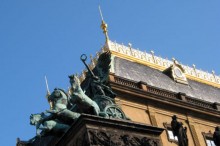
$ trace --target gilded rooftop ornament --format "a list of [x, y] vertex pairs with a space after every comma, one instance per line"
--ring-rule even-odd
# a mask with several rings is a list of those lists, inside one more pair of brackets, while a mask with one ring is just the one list
[[[169, 67], [173, 64], [173, 61], [156, 56], [152, 50], [150, 53], [143, 52], [133, 48], [130, 48], [130, 46], [126, 46], [122, 44], [117, 43], [110, 40], [108, 40], [108, 44], [104, 46], [104, 50], [108, 50], [114, 55], [121, 58], [136, 62], [153, 68], [163, 71]], [[220, 76], [219, 76], [215, 74], [215, 78], [213, 77], [213, 73], [208, 73], [204, 71], [196, 69], [195, 65], [192, 66], [194, 67], [185, 66], [187, 65], [180, 64], [185, 71], [185, 75], [187, 79], [189, 79], [193, 80], [220, 88]]]
[[108, 40], [109, 40], [107, 27], [108, 27], [107, 23], [104, 22], [106, 21], [104, 21], [101, 9], [100, 5], [99, 7], [100, 15], [102, 20], [101, 27], [103, 31], [104, 35], [105, 33], [106, 42], [108, 42]]

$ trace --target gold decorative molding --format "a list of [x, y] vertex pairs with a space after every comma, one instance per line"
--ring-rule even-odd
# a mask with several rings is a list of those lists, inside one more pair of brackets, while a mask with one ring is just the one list
[[[97, 60], [100, 54], [104, 52], [109, 50], [112, 54], [114, 56], [128, 60], [134, 62], [145, 65], [158, 70], [163, 71], [173, 65], [173, 61], [156, 56], [155, 56], [153, 51], [150, 52], [152, 53], [143, 52], [139, 50], [131, 48], [131, 45], [129, 46], [122, 45], [112, 41], [108, 40], [105, 45], [101, 50], [102, 51], [97, 52], [95, 57], [90, 56], [91, 60], [89, 67], [92, 69], [94, 68], [97, 62]], [[206, 84], [219, 88], [220, 88], [220, 76], [215, 75], [215, 72], [210, 73], [200, 70], [196, 69], [194, 64], [193, 67], [191, 67], [180, 64], [183, 68], [184, 69], [186, 78]], [[79, 77], [81, 82], [85, 79], [85, 74], [86, 70], [83, 70]], [[113, 71], [115, 70], [110, 70]]]
[[[153, 68], [162, 71], [173, 65], [173, 61], [156, 56], [155, 56], [153, 51], [151, 51], [151, 53], [144, 52], [137, 49], [132, 48], [131, 45], [127, 46], [113, 42], [109, 40], [105, 45], [103, 48], [105, 50], [110, 50], [112, 54], [116, 56], [130, 61], [139, 63]], [[193, 80], [220, 88], [220, 76], [215, 75], [215, 72], [209, 73], [195, 68], [195, 65], [193, 65], [193, 67], [186, 66], [181, 64], [181, 65], [185, 71], [185, 74], [186, 78]]]
[[173, 64], [162, 72], [164, 73], [171, 77], [172, 79], [173, 77], [173, 80], [179, 83], [186, 84], [188, 85], [188, 83], [187, 79], [185, 75], [185, 71], [183, 67], [181, 67], [183, 66], [179, 64], [178, 61], [173, 58]]
[[109, 39], [108, 34], [108, 29], [107, 31], [108, 26], [106, 22], [105, 23], [102, 13], [100, 5], [99, 8], [100, 14], [102, 21], [101, 26], [101, 30], [102, 28], [104, 35], [105, 33], [106, 43], [107, 43]]

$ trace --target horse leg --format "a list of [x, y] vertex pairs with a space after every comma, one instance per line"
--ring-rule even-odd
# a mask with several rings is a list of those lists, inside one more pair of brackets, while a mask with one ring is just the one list
[[48, 120], [50, 121], [45, 121], [43, 125], [44, 126], [42, 130], [44, 129], [45, 130], [49, 131], [53, 130], [55, 132], [65, 132], [71, 127], [69, 125], [63, 124], [60, 123], [53, 120]]
[[80, 94], [78, 99], [80, 99], [80, 104], [81, 104], [86, 107], [92, 107], [93, 109], [93, 114], [98, 115], [99, 115], [100, 109], [96, 102], [94, 101], [85, 94], [81, 94], [81, 96]]

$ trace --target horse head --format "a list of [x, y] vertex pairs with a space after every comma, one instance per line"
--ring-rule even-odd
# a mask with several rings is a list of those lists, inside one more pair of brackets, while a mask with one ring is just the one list
[[69, 76], [71, 87], [71, 88], [73, 91], [74, 92], [80, 91], [81, 89], [80, 82], [77, 76], [73, 75], [71, 75]]

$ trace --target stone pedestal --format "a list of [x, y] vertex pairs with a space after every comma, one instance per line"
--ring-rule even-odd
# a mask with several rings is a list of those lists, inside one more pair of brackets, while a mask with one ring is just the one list
[[33, 142], [29, 141], [21, 141], [18, 139], [16, 146], [20, 146], [162, 146], [161, 141], [159, 137], [161, 133], [162, 133], [164, 129], [147, 125], [126, 120], [116, 119], [109, 119], [101, 117], [83, 114], [79, 118], [71, 127], [67, 132], [62, 135], [58, 135], [54, 136], [50, 135], [42, 137], [35, 137], [35, 140]]
[[56, 146], [162, 146], [161, 142], [159, 137], [162, 132], [164, 129], [151, 126], [133, 122], [131, 121], [115, 119], [108, 119], [100, 117], [88, 115], [81, 115], [77, 122], [73, 124], [71, 128], [64, 134], [56, 144]]

